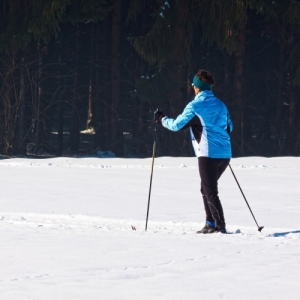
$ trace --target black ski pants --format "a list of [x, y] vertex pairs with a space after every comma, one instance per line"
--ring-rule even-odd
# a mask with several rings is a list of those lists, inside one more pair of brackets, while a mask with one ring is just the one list
[[218, 228], [226, 227], [225, 220], [223, 210], [218, 194], [218, 181], [221, 176], [229, 164], [230, 159], [221, 159], [205, 157], [198, 157], [198, 163], [201, 182], [201, 191], [203, 198], [204, 206], [206, 214], [206, 220], [214, 222]]

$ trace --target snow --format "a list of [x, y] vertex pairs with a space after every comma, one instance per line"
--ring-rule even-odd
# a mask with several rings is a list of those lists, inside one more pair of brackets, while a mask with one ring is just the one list
[[[172, 157], [155, 158], [148, 230], [144, 231], [150, 179], [151, 159], [88, 158], [16, 159], [0, 160], [1, 180], [0, 224], [0, 299], [8, 300], [39, 299], [45, 300], [104, 299], [276, 299], [299, 299], [300, 259], [299, 253], [300, 241], [300, 208], [299, 195], [300, 157], [265, 158], [261, 157], [232, 158], [231, 165], [259, 225], [265, 227], [260, 234], [229, 168], [219, 181], [220, 198], [223, 204], [228, 229], [232, 234], [224, 235], [220, 234], [202, 235], [194, 233], [204, 225], [204, 211], [199, 189], [199, 178], [196, 158]], [[130, 227], [135, 226], [136, 232]]]

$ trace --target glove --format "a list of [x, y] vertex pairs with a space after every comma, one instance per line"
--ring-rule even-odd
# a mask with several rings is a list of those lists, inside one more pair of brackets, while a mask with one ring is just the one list
[[160, 124], [163, 122], [161, 121], [163, 117], [165, 117], [164, 113], [160, 111], [159, 111], [157, 108], [155, 112], [154, 110], [154, 121], [160, 123]]

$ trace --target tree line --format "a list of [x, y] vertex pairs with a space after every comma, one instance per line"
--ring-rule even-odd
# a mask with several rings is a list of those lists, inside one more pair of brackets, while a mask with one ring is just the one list
[[[232, 136], [233, 153], [234, 157], [249, 155], [277, 156], [284, 155], [300, 155], [300, 89], [300, 1], [296, 0], [147, 0], [42, 0], [0, 0], [0, 153], [4, 155], [67, 155], [90, 154], [110, 150], [119, 157], [146, 157], [151, 155], [153, 139], [153, 112], [157, 107], [170, 117], [176, 117], [193, 97], [191, 81], [198, 69], [207, 69], [215, 75], [216, 83], [213, 92], [228, 105], [234, 125]], [[193, 155], [188, 132], [173, 133], [159, 128], [157, 149], [158, 155], [187, 156]]]

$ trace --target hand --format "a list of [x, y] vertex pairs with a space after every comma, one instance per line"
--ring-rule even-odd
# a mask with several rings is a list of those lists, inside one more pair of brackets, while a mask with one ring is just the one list
[[157, 108], [155, 112], [154, 110], [154, 121], [160, 123], [161, 125], [161, 121], [163, 117], [165, 117], [164, 113], [160, 111], [159, 111]]

